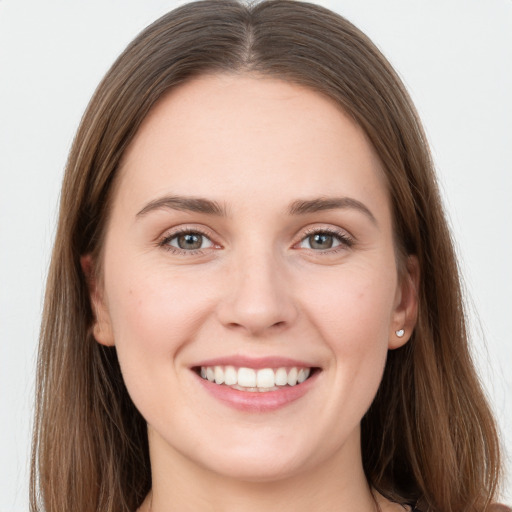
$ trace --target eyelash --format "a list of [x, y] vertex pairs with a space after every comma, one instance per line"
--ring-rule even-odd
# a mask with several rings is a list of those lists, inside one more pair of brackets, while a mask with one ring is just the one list
[[311, 236], [319, 234], [328, 235], [334, 237], [339, 243], [339, 245], [333, 248], [322, 250], [308, 249], [316, 254], [327, 255], [332, 255], [337, 253], [340, 251], [349, 249], [354, 246], [355, 242], [354, 238], [350, 236], [347, 232], [333, 228], [325, 228], [316, 227], [307, 229], [306, 231], [296, 246], [304, 241]]
[[[316, 250], [311, 248], [306, 250], [312, 251], [316, 254], [334, 255], [341, 250], [350, 249], [356, 243], [354, 239], [344, 231], [331, 228], [310, 228], [305, 232], [301, 238], [293, 247], [296, 247], [310, 237], [314, 235], [320, 234], [332, 236], [339, 242], [338, 246], [324, 250], [320, 249]], [[203, 249], [199, 249], [187, 250], [178, 248], [170, 245], [170, 242], [180, 236], [189, 234], [194, 235], [199, 235], [205, 238], [211, 242], [212, 246], [217, 248], [222, 247], [212, 241], [212, 237], [209, 233], [197, 228], [186, 228], [174, 232], [166, 236], [158, 242], [158, 246], [174, 254], [191, 256], [200, 254], [204, 254], [205, 250], [210, 249], [210, 247]]]
[[159, 240], [158, 246], [174, 254], [191, 256], [204, 253], [205, 249], [199, 249], [187, 250], [172, 246], [170, 242], [180, 236], [187, 235], [199, 235], [205, 238], [211, 242], [213, 247], [221, 247], [212, 241], [212, 235], [200, 229], [196, 228], [186, 228], [174, 232], [166, 236], [160, 241]]

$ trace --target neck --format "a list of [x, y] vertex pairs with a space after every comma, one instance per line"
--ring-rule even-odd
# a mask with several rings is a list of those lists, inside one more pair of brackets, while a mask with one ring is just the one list
[[326, 512], [374, 512], [376, 508], [375, 500], [368, 486], [362, 467], [359, 443], [349, 443], [345, 450], [326, 461], [285, 477], [266, 481], [250, 481], [220, 474], [209, 469], [198, 465], [166, 446], [162, 446], [162, 440], [153, 438], [150, 434], [150, 451], [151, 455], [153, 488], [141, 511], [148, 512], [199, 512], [219, 511], [226, 512], [262, 512], [308, 512], [312, 510]]

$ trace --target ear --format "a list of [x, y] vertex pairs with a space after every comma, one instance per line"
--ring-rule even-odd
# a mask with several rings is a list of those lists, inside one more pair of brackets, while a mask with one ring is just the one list
[[[420, 277], [419, 263], [416, 256], [410, 254], [407, 259], [405, 272], [401, 277], [397, 287], [397, 291], [395, 299], [395, 308], [393, 312], [390, 328], [388, 348], [392, 350], [403, 346], [410, 338], [416, 324], [418, 311], [418, 293]], [[400, 336], [402, 329], [404, 333]]]
[[94, 262], [91, 254], [81, 256], [80, 261], [81, 267], [86, 279], [94, 318], [92, 328], [92, 333], [96, 341], [103, 345], [110, 346], [114, 346], [114, 339], [110, 315], [104, 297], [103, 289], [94, 269]]

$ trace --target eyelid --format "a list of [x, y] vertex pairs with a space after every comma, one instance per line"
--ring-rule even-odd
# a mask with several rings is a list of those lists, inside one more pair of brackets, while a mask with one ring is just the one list
[[[216, 241], [217, 235], [205, 226], [191, 224], [189, 225], [180, 225], [169, 229], [159, 236], [156, 242], [157, 246], [176, 254], [191, 255], [204, 254], [213, 250], [223, 249], [222, 245]], [[334, 254], [336, 251], [350, 249], [356, 242], [356, 238], [345, 229], [335, 226], [319, 225], [310, 226], [302, 230], [292, 245], [292, 248], [299, 249], [298, 245], [310, 236], [319, 233], [329, 234], [337, 238], [340, 243], [335, 247], [327, 249], [315, 249], [301, 248], [307, 251], [319, 254]], [[191, 249], [187, 250], [169, 245], [169, 241], [178, 236], [186, 233], [196, 233], [208, 239], [214, 246], [201, 249]]]
[[297, 246], [310, 236], [316, 234], [322, 234], [322, 233], [331, 235], [337, 238], [340, 243], [338, 246], [328, 249], [323, 250], [317, 249], [304, 249], [306, 250], [321, 254], [331, 254], [340, 250], [351, 248], [356, 242], [356, 238], [345, 229], [333, 226], [316, 225], [314, 226], [310, 226], [300, 233], [300, 237], [293, 245], [294, 248], [301, 248]]
[[[223, 247], [216, 240], [216, 235], [209, 229], [203, 226], [193, 225], [180, 225], [166, 230], [163, 234], [159, 236], [156, 242], [157, 246], [162, 248], [172, 253], [178, 254], [189, 255], [203, 254], [213, 249], [219, 249]], [[170, 245], [169, 241], [180, 235], [189, 234], [189, 233], [198, 234], [208, 239], [212, 244], [212, 246], [207, 248], [186, 250]]]

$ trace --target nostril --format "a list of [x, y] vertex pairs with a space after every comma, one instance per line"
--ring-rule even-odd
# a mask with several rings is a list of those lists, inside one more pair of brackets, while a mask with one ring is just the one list
[[288, 321], [280, 321], [267, 325], [262, 322], [253, 321], [253, 322], [248, 321], [244, 323], [232, 322], [226, 324], [225, 327], [232, 330], [247, 331], [256, 336], [262, 335], [266, 331], [279, 331], [284, 329], [288, 325]]

